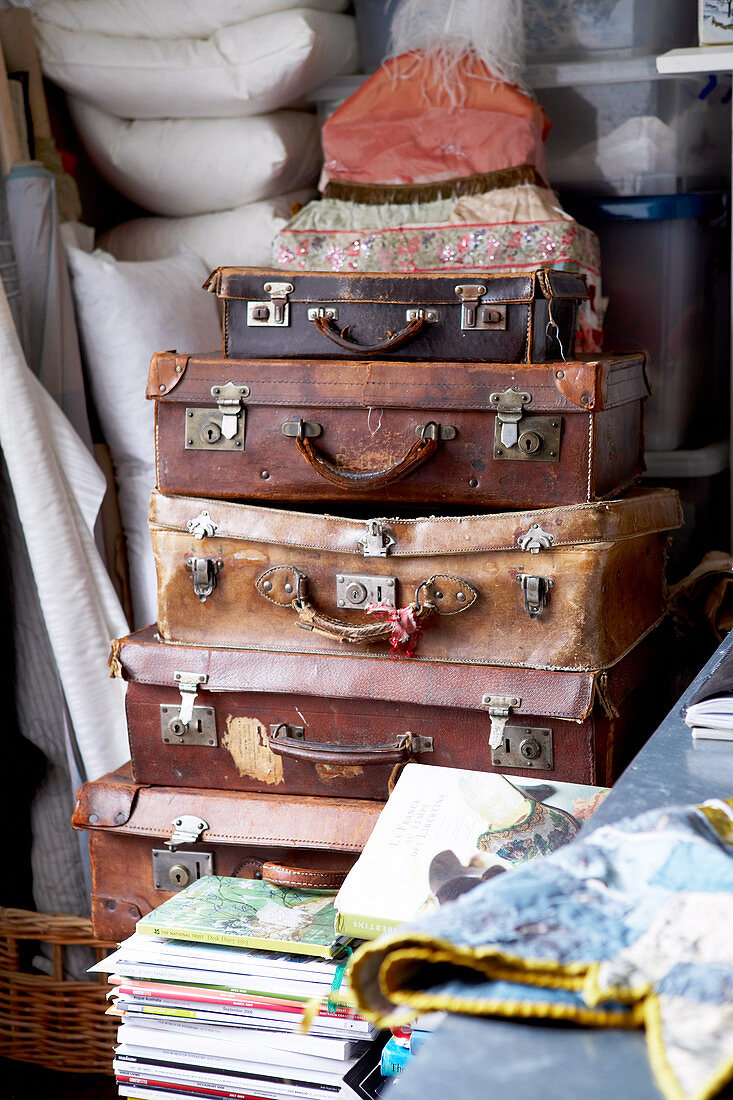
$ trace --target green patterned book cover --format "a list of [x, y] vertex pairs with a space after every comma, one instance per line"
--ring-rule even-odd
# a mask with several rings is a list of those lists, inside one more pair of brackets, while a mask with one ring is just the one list
[[232, 878], [211, 875], [197, 880], [139, 920], [136, 926], [138, 932], [171, 939], [188, 940], [310, 955], [329, 958], [338, 953], [342, 945], [337, 939], [335, 928], [334, 891], [310, 891], [281, 887], [259, 880]]

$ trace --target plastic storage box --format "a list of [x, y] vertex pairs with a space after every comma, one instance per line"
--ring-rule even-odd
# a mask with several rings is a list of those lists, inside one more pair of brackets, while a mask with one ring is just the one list
[[685, 521], [683, 527], [671, 533], [671, 543], [667, 566], [667, 581], [672, 584], [681, 579], [694, 569], [709, 550], [727, 551], [730, 543], [729, 440], [721, 440], [697, 449], [646, 453], [647, 470], [642, 483], [649, 487], [672, 487], [679, 493]]
[[[657, 194], [725, 186], [730, 170], [730, 79], [706, 75], [584, 82], [538, 89], [537, 96], [553, 123], [546, 145], [548, 178], [553, 187], [588, 194]], [[624, 66], [631, 73], [639, 66]], [[619, 76], [625, 68], [619, 62]]]
[[[523, 0], [523, 7], [526, 47], [529, 61], [564, 60], [590, 58], [599, 54], [640, 52], [649, 54], [663, 52], [672, 48], [697, 44], [697, 10], [694, 0]], [[372, 72], [380, 65], [385, 55], [392, 16], [400, 0], [354, 0], [354, 10], [363, 72]]]
[[645, 410], [645, 444], [648, 451], [665, 451], [697, 447], [728, 434], [729, 344], [727, 329], [729, 287], [729, 240], [725, 196], [721, 193], [695, 193], [639, 198], [622, 198], [564, 204], [577, 220], [596, 232], [600, 240], [603, 294], [609, 300], [605, 317], [603, 347], [608, 352], [643, 348], [649, 353], [652, 391]]
[[616, 51], [663, 52], [669, 49], [697, 44], [697, 12], [694, 0], [523, 0], [526, 46], [530, 60], [564, 59], [594, 56], [601, 52]]

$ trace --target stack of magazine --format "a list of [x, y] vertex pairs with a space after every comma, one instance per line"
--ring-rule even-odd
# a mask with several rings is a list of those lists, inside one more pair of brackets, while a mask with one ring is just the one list
[[239, 1098], [301, 1098], [319, 1100], [349, 1092], [343, 1081], [352, 1069], [357, 1079], [378, 1062], [383, 1037], [351, 1007], [345, 968], [353, 946], [334, 934], [333, 893], [285, 889], [259, 881], [207, 876], [190, 885], [138, 922], [136, 933], [93, 969], [109, 974], [111, 1013], [121, 1017], [113, 1066], [120, 1095], [148, 1100], [189, 1100], [196, 1096]]
[[525, 778], [511, 782], [503, 775], [408, 763], [403, 769], [362, 852], [337, 893], [286, 888], [257, 880], [206, 876], [190, 884], [136, 923], [136, 933], [93, 969], [107, 973], [111, 984], [109, 1012], [120, 1017], [114, 1067], [120, 1095], [145, 1100], [190, 1100], [197, 1095], [245, 1100], [326, 1099], [373, 1100], [401, 1073], [436, 1025], [436, 1018], [421, 1019], [400, 1033], [381, 1032], [356, 1013], [348, 982], [348, 962], [359, 944], [437, 909], [494, 877], [572, 840], [608, 793], [608, 788]]

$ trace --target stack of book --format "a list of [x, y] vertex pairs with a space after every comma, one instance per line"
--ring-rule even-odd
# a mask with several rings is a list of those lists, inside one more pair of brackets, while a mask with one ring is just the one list
[[114, 1068], [120, 1095], [145, 1100], [190, 1100], [195, 1096], [260, 1100], [344, 1098], [375, 1100], [391, 1078], [401, 1073], [441, 1016], [422, 1017], [400, 1032], [379, 1031], [356, 1012], [349, 985], [349, 959], [359, 944], [451, 901], [490, 878], [570, 841], [607, 794], [607, 787], [523, 779], [515, 783], [496, 773], [405, 764], [362, 852], [338, 891], [284, 887], [262, 880], [207, 875], [191, 883], [136, 922], [135, 933], [122, 941], [115, 952], [92, 969], [107, 973], [111, 984], [109, 1012], [120, 1017]]
[[111, 1012], [121, 1019], [113, 1066], [120, 1095], [148, 1100], [191, 1100], [193, 1096], [321, 1099], [341, 1092], [343, 1079], [381, 1035], [350, 1006], [345, 967], [352, 948], [334, 935], [333, 893], [284, 890], [262, 881], [205, 876], [138, 922], [136, 932], [93, 969], [109, 973]]

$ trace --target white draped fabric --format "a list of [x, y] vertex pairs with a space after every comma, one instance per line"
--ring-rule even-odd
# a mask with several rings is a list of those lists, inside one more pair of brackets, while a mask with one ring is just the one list
[[129, 756], [124, 709], [124, 684], [110, 677], [107, 665], [111, 639], [129, 632], [121, 605], [96, 545], [92, 532], [107, 484], [88, 449], [26, 363], [4, 293], [0, 299], [0, 439], [59, 676], [87, 779], [94, 779], [124, 763]]

